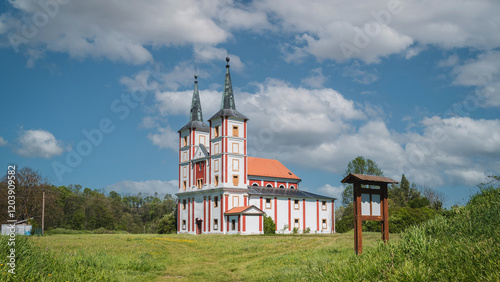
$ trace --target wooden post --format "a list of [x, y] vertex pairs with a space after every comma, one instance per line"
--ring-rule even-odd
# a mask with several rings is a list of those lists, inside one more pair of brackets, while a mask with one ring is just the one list
[[362, 231], [361, 208], [361, 184], [360, 182], [356, 182], [354, 183], [353, 183], [354, 205], [354, 214], [355, 224], [354, 228], [355, 238], [355, 251], [358, 256], [362, 253]]
[[388, 220], [389, 216], [388, 207], [388, 190], [387, 183], [383, 183], [380, 187], [382, 189], [382, 193], [383, 205], [382, 209], [383, 209], [382, 215], [383, 217], [382, 234], [382, 238], [385, 243], [389, 240], [389, 224]]
[[45, 198], [45, 192], [43, 189], [42, 205], [42, 237], [44, 234], [44, 214]]

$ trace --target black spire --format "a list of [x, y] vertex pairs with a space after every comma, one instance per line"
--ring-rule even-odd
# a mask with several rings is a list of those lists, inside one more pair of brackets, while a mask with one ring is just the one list
[[209, 126], [203, 122], [202, 111], [199, 93], [198, 86], [198, 81], [197, 78], [199, 77], [195, 74], [194, 88], [193, 92], [192, 101], [189, 118], [189, 122], [183, 127], [179, 131], [179, 132], [185, 129], [193, 129], [208, 132], [209, 130]]
[[224, 90], [222, 95], [221, 106], [219, 111], [213, 116], [209, 120], [214, 119], [218, 117], [233, 117], [247, 120], [249, 119], [237, 111], [235, 105], [233, 92], [229, 67], [229, 61], [230, 61], [229, 57], [226, 57], [226, 72], [224, 86]]
[[201, 105], [198, 88], [198, 83], [197, 78], [199, 77], [195, 74], [194, 79], [195, 77], [194, 85], [194, 89], [192, 99], [191, 109], [190, 116], [190, 121], [199, 121], [203, 122], [202, 111]]
[[229, 57], [226, 57], [226, 72], [225, 77], [224, 90], [221, 102], [221, 109], [229, 109], [236, 110], [235, 106], [233, 93], [231, 80], [229, 68], [230, 67], [229, 63], [230, 59]]

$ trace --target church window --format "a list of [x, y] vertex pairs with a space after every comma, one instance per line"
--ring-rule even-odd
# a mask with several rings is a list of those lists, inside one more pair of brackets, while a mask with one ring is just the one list
[[292, 185], [291, 184], [290, 189], [294, 189], [296, 188]]
[[284, 188], [286, 187], [282, 184], [278, 187], [280, 188]]
[[265, 199], [266, 201], [265, 205], [266, 209], [271, 209], [272, 207], [272, 203], [270, 198], [267, 198]]
[[187, 209], [186, 208], [186, 199], [183, 199], [183, 210]]
[[232, 127], [233, 131], [232, 133], [234, 133], [232, 135], [237, 137], [238, 135], [239, 137], [238, 130], [238, 126], [234, 126]]
[[187, 151], [184, 151], [183, 154], [183, 158], [182, 156], [183, 161], [187, 161], [188, 158]]
[[218, 144], [214, 144], [214, 154], [219, 154], [219, 144], [217, 143]]
[[201, 178], [199, 179], [197, 179], [197, 188], [200, 189], [202, 188], [203, 184], [203, 179]]
[[187, 146], [188, 144], [188, 138], [186, 135], [183, 139], [183, 146]]
[[239, 205], [239, 197], [237, 196], [233, 196], [233, 207], [238, 207]]
[[234, 218], [231, 222], [231, 230], [234, 230], [232, 231], [236, 230], [236, 221]]
[[322, 219], [322, 229], [327, 229], [327, 220], [326, 219]]
[[298, 210], [299, 208], [300, 210], [299, 200], [294, 200], [294, 209]]
[[237, 175], [233, 175], [233, 186], [238, 186], [239, 184], [239, 176]]
[[182, 229], [185, 230], [186, 230], [186, 220], [183, 220], [182, 223]]
[[260, 186], [255, 182], [251, 185], [254, 186]]
[[214, 208], [217, 208], [218, 206], [218, 197], [216, 197], [218, 196], [214, 197]]
[[214, 219], [213, 224], [213, 230], [218, 230], [218, 219]]
[[295, 220], [294, 218], [294, 228], [300, 229], [300, 225], [299, 220], [297, 217]]
[[271, 184], [267, 184], [266, 187], [268, 187], [272, 188], [273, 186]]
[[234, 160], [236, 159], [232, 160], [232, 167], [233, 171], [239, 171], [239, 160]]
[[215, 186], [217, 186], [219, 185], [219, 177], [217, 174], [215, 177], [215, 184], [214, 182]]
[[214, 160], [214, 171], [217, 172], [219, 171], [219, 160]]
[[187, 182], [185, 181], [183, 181], [183, 190], [185, 191], [187, 186]]
[[214, 128], [214, 133], [215, 137], [214, 135], [215, 139], [217, 137], [219, 137], [220, 133], [219, 131], [220, 127], [218, 126]]
[[233, 143], [232, 146], [232, 152], [236, 154], [240, 153], [239, 152], [239, 144], [237, 143]]
[[205, 145], [205, 136], [199, 136], [199, 143]]
[[326, 211], [327, 209], [327, 202], [326, 201], [322, 201], [322, 210]]

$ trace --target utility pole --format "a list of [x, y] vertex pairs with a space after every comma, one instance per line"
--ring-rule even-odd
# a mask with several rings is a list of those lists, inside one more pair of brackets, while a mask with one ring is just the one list
[[42, 237], [44, 234], [44, 214], [45, 198], [45, 190], [43, 189], [42, 207]]

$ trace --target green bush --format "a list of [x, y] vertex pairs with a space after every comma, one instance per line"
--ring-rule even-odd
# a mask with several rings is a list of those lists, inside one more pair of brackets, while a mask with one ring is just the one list
[[276, 232], [276, 225], [272, 218], [268, 216], [264, 215], [264, 234], [275, 234]]
[[174, 212], [171, 213], [166, 215], [159, 221], [158, 226], [158, 233], [161, 234], [169, 234], [176, 233], [177, 229], [176, 225], [176, 221]]
[[305, 234], [309, 234], [311, 230], [310, 229], [308, 226], [303, 232]]
[[294, 227], [292, 232], [294, 233], [292, 234], [297, 234], [299, 230], [299, 229], [300, 228]]

